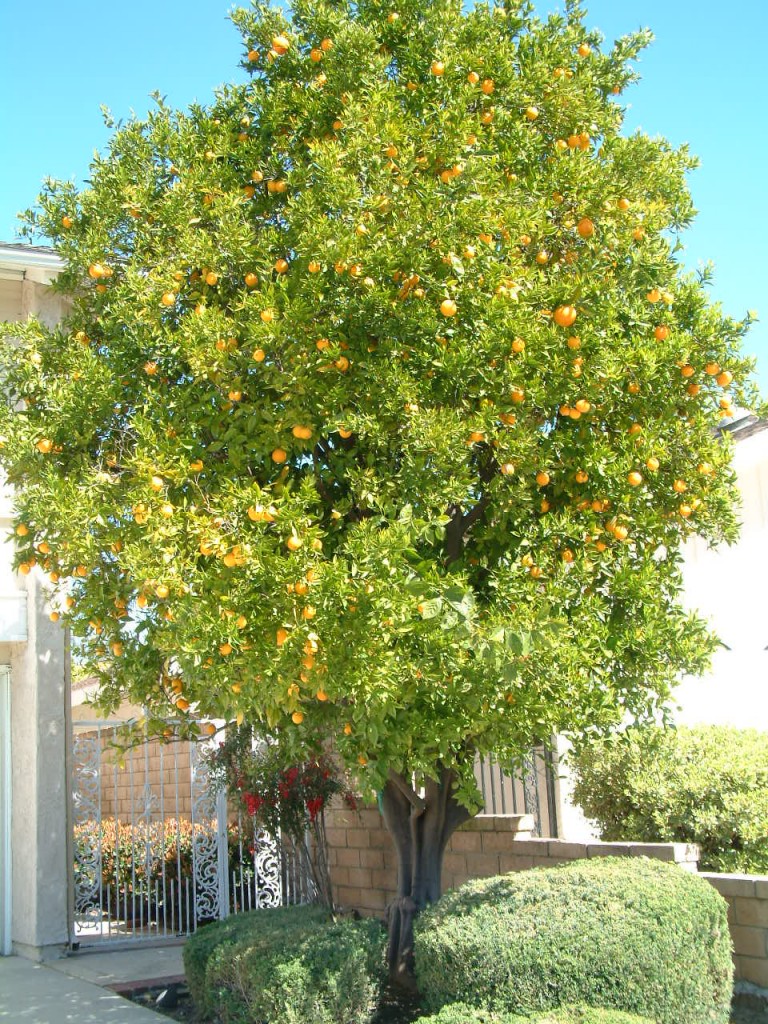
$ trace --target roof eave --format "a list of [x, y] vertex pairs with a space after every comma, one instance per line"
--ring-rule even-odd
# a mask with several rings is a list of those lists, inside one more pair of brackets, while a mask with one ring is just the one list
[[0, 267], [8, 269], [22, 271], [33, 268], [46, 270], [53, 273], [61, 272], [65, 266], [64, 260], [52, 250], [46, 250], [40, 247], [28, 247], [0, 242]]

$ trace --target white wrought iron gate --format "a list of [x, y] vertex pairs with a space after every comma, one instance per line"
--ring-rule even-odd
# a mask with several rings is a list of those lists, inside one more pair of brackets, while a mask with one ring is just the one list
[[226, 917], [231, 912], [282, 903], [286, 897], [298, 902], [300, 895], [287, 877], [277, 844], [263, 833], [254, 831], [249, 820], [228, 813], [226, 794], [211, 791], [201, 742], [164, 742], [145, 736], [141, 744], [120, 750], [120, 736], [127, 723], [115, 721], [79, 721], [73, 723], [72, 790], [73, 855], [70, 942], [74, 948], [92, 944], [138, 942], [191, 934], [201, 923]]

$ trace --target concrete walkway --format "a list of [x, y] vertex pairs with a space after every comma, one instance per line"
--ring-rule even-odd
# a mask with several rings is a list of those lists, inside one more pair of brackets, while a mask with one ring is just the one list
[[159, 1024], [167, 1018], [124, 999], [116, 992], [136, 987], [136, 983], [146, 982], [153, 985], [182, 980], [181, 945], [169, 947], [123, 950], [115, 952], [80, 953], [54, 961], [39, 964], [19, 957], [0, 957], [0, 1021], [9, 1024], [134, 1024]]

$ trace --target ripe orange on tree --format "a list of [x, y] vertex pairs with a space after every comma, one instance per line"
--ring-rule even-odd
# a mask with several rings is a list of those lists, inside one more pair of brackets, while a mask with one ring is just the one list
[[577, 311], [575, 307], [571, 305], [561, 305], [556, 307], [553, 314], [553, 318], [556, 324], [561, 327], [571, 327], [577, 318]]

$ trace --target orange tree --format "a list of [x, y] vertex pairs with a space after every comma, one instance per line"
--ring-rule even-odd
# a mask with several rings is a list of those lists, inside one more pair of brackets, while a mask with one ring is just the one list
[[222, 88], [211, 104], [176, 113], [160, 102], [148, 118], [117, 125], [107, 154], [95, 160], [87, 187], [48, 183], [28, 228], [52, 239], [67, 265], [58, 285], [72, 298], [70, 315], [55, 331], [30, 322], [3, 351], [3, 463], [17, 491], [18, 565], [50, 572], [66, 620], [101, 679], [104, 705], [140, 701], [161, 732], [171, 711], [249, 723], [278, 739], [289, 763], [330, 745], [368, 791], [377, 790], [399, 858], [398, 896], [390, 915], [392, 965], [408, 964], [411, 914], [439, 895], [442, 854], [451, 832], [477, 808], [472, 762], [479, 753], [512, 759], [555, 731], [579, 735], [658, 710], [680, 671], [700, 671], [714, 644], [702, 624], [680, 607], [680, 545], [693, 532], [713, 541], [735, 536], [730, 448], [714, 431], [734, 400], [754, 400], [738, 341], [748, 325], [725, 317], [676, 259], [677, 234], [693, 216], [684, 176], [695, 160], [659, 139], [621, 136], [621, 96], [645, 32], [603, 49], [578, 3], [540, 23], [523, 2], [463, 11], [458, 0], [296, 0], [290, 17], [261, 4], [232, 15], [243, 36], [247, 84]]

